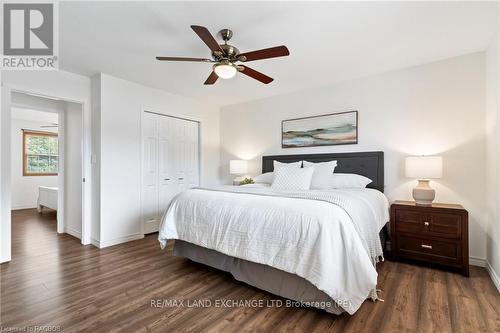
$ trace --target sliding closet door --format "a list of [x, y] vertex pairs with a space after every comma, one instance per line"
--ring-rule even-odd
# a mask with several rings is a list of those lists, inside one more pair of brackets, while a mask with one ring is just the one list
[[149, 113], [145, 113], [143, 120], [143, 184], [142, 209], [144, 228], [144, 233], [149, 233], [158, 230], [159, 216], [158, 178], [158, 117]]
[[158, 231], [160, 220], [163, 214], [168, 207], [173, 197], [181, 191], [194, 187], [199, 186], [199, 147], [198, 136], [199, 126], [197, 122], [145, 112], [143, 124], [143, 149], [144, 153], [143, 170], [143, 213], [144, 233], [150, 233]]

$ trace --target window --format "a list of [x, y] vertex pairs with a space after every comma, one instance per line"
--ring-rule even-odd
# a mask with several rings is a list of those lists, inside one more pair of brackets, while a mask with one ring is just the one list
[[57, 175], [58, 171], [58, 138], [57, 133], [46, 132], [42, 132], [23, 130], [23, 176], [38, 176]]

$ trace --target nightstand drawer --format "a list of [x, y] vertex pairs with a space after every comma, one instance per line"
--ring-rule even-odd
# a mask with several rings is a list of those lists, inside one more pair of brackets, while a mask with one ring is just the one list
[[416, 211], [400, 209], [402, 210], [396, 210], [395, 218], [396, 228], [398, 232], [410, 233], [456, 239], [461, 239], [461, 215], [444, 213], [436, 213], [436, 212], [424, 214]]
[[455, 262], [459, 263], [461, 256], [457, 242], [448, 242], [430, 239], [421, 238], [417, 238], [413, 236], [409, 236], [399, 235], [397, 244], [400, 255], [408, 255], [409, 257], [422, 256], [430, 256], [436, 259]]

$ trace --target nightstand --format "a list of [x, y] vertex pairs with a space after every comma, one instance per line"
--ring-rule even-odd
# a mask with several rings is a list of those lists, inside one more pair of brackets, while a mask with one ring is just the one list
[[392, 254], [394, 258], [404, 258], [444, 265], [459, 269], [463, 275], [469, 276], [468, 224], [468, 212], [460, 205], [434, 203], [430, 206], [419, 206], [410, 201], [395, 201], [391, 206], [391, 228]]

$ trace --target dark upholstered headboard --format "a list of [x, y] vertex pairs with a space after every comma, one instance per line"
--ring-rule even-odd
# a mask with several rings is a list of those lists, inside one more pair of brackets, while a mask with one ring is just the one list
[[374, 152], [333, 153], [316, 154], [281, 155], [269, 156], [262, 156], [262, 173], [273, 171], [273, 161], [277, 161], [287, 163], [300, 161], [304, 160], [312, 162], [323, 162], [337, 160], [337, 166], [335, 170], [336, 173], [353, 173], [365, 176], [373, 181], [366, 187], [376, 189], [382, 192], [384, 191], [384, 153], [381, 151]]

